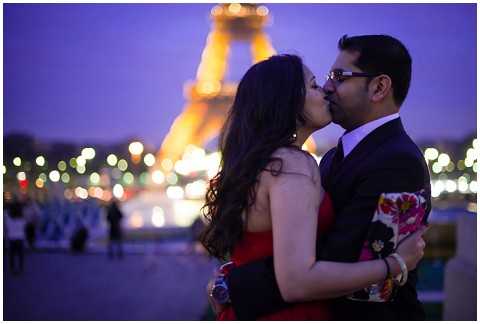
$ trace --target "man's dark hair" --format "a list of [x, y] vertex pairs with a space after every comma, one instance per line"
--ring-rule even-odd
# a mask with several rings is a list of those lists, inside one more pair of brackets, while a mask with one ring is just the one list
[[411, 70], [412, 62], [411, 57], [407, 49], [399, 40], [387, 35], [366, 35], [349, 37], [345, 35], [340, 38], [338, 45], [338, 49], [350, 52], [359, 52], [359, 56], [354, 64], [364, 72], [375, 74], [386, 74], [391, 78], [392, 82], [393, 94], [395, 103], [399, 106], [403, 103], [407, 95], [409, 89], [411, 78]]
[[10, 204], [9, 209], [11, 219], [12, 218], [22, 218], [23, 216], [23, 206], [21, 202], [17, 200], [15, 200]]

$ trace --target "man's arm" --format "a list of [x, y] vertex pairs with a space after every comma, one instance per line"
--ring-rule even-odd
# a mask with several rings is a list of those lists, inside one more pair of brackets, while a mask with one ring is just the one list
[[408, 154], [399, 154], [390, 156], [383, 161], [381, 167], [372, 168], [359, 177], [352, 194], [352, 198], [349, 202], [335, 218], [335, 224], [326, 239], [322, 241], [321, 252], [321, 259], [344, 262], [353, 262], [357, 260], [378, 203], [381, 193], [416, 192], [423, 189], [427, 190], [427, 209], [424, 220], [424, 224], [431, 209], [430, 196], [430, 179], [423, 160], [414, 155]]
[[227, 278], [227, 283], [232, 304], [236, 316], [238, 320], [253, 320], [263, 315], [274, 313], [291, 305], [284, 301], [281, 294], [275, 277], [273, 257], [269, 257], [264, 259], [246, 264], [232, 269]]
[[[381, 194], [387, 192], [414, 192], [425, 189], [427, 198], [427, 207], [423, 221], [426, 225], [431, 206], [430, 195], [430, 180], [427, 167], [422, 159], [417, 156], [404, 155], [385, 160], [381, 168], [373, 169], [366, 173], [360, 178], [353, 194], [353, 198], [340, 214], [336, 215], [336, 221], [333, 229], [322, 243], [320, 257], [322, 259], [343, 262], [351, 262], [359, 258], [360, 252]], [[418, 301], [415, 287], [417, 278], [416, 270], [409, 273], [407, 284], [399, 289], [392, 304], [388, 307], [384, 307], [375, 303], [356, 302], [343, 299], [337, 304], [332, 304], [338, 320], [351, 320], [354, 314], [378, 312], [378, 318], [391, 318], [391, 308], [396, 308], [395, 314], [403, 314], [401, 318], [420, 320], [424, 319], [425, 315], [421, 305]], [[387, 313], [386, 317], [380, 314]]]

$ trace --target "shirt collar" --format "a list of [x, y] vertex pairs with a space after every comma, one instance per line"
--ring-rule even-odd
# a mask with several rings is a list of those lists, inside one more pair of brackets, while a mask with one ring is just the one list
[[377, 128], [390, 121], [400, 117], [401, 116], [397, 113], [391, 115], [385, 116], [367, 123], [347, 133], [342, 136], [341, 140], [343, 147], [344, 157], [346, 157], [355, 147], [360, 141]]

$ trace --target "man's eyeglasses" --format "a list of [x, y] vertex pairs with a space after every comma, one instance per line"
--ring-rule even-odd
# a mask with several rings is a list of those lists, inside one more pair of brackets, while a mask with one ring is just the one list
[[375, 77], [379, 75], [380, 74], [373, 74], [361, 72], [355, 72], [338, 70], [334, 70], [330, 72], [326, 75], [327, 82], [329, 79], [335, 83], [340, 83], [351, 77]]

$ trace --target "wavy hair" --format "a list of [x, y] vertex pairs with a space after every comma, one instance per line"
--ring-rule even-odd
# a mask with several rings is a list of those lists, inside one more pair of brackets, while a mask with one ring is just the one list
[[240, 81], [234, 101], [220, 135], [219, 141], [222, 158], [219, 172], [211, 179], [202, 212], [208, 223], [199, 239], [210, 254], [224, 260], [242, 238], [248, 221], [247, 212], [243, 218], [242, 213], [250, 208], [255, 202], [255, 195], [260, 173], [266, 169], [268, 165], [276, 165], [268, 169], [272, 175], [277, 176], [282, 172], [282, 159], [271, 156], [278, 148], [285, 147], [299, 148], [293, 145], [297, 126], [305, 124], [304, 106], [306, 93], [302, 59], [294, 55], [275, 55], [252, 66]]

